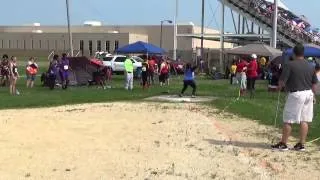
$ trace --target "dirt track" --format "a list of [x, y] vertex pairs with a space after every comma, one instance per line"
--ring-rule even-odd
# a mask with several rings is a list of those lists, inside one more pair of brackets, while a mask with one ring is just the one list
[[0, 120], [1, 125], [0, 138], [0, 180], [31, 179], [74, 179], [78, 180], [109, 179], [231, 179], [320, 179], [320, 153], [316, 146], [308, 146], [308, 152], [303, 153], [291, 152], [272, 152], [269, 148], [269, 144], [279, 134], [276, 130], [244, 119], [240, 119], [230, 115], [219, 116], [215, 110], [193, 104], [169, 104], [143, 103], [139, 104], [123, 103], [116, 103], [112, 104], [92, 104], [41, 109], [11, 110], [0, 111], [1, 115]]

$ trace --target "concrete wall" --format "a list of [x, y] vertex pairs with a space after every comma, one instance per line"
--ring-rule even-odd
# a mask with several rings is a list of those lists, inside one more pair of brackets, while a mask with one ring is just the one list
[[[49, 52], [55, 50], [61, 52], [65, 52], [69, 50], [69, 42], [67, 33], [43, 33], [39, 34], [33, 33], [0, 33], [0, 49], [6, 50], [11, 49], [29, 51], [44, 51]], [[147, 41], [146, 35], [140, 35], [125, 33], [89, 33], [73, 33], [73, 45], [75, 50], [80, 50], [80, 42], [83, 41], [83, 49], [84, 55], [89, 55], [90, 53], [89, 49], [90, 41], [92, 42], [92, 53], [98, 50], [98, 45], [101, 44], [100, 48], [103, 51], [110, 50], [112, 53], [116, 48], [116, 42], [119, 47], [123, 46], [140, 38]], [[109, 48], [107, 50], [107, 44], [109, 44]], [[129, 39], [132, 38], [132, 40]]]
[[[72, 29], [73, 33], [87, 33], [116, 34], [114, 33], [110, 33], [116, 31], [121, 34], [126, 33], [144, 35], [136, 38], [132, 37], [132, 39], [143, 40], [147, 40], [148, 42], [160, 46], [160, 25], [141, 25], [137, 26], [131, 25], [123, 25], [119, 26], [115, 25], [108, 26], [95, 27], [85, 26], [73, 26]], [[42, 30], [43, 34], [58, 33], [66, 34], [68, 29], [64, 26], [42, 26], [38, 27], [22, 26], [0, 26], [0, 34], [11, 32], [24, 33], [29, 33], [36, 30]], [[169, 51], [173, 49], [173, 45], [174, 29], [172, 25], [165, 24], [163, 27], [163, 47]], [[178, 37], [178, 50], [185, 50], [189, 51], [196, 48], [196, 47], [200, 47], [200, 40], [190, 38], [186, 37]], [[178, 33], [183, 34], [200, 33], [201, 28], [197, 26], [187, 25], [178, 25]], [[212, 41], [205, 41], [205, 48], [220, 48], [220, 43]], [[218, 31], [212, 29], [206, 28], [206, 33], [218, 33]], [[232, 45], [227, 43], [224, 46], [229, 47]]]

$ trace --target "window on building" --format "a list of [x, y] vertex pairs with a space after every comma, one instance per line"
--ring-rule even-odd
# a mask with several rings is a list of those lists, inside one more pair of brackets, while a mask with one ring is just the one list
[[4, 48], [4, 40], [1, 40], [1, 48]]
[[93, 46], [92, 48], [93, 43], [92, 45], [92, 40], [90, 40], [89, 43], [89, 53], [91, 57], [93, 53]]
[[31, 40], [31, 49], [34, 49], [34, 42], [35, 41]]
[[109, 52], [110, 52], [110, 41], [106, 41], [106, 45], [105, 43], [106, 47], [106, 51]]
[[47, 49], [50, 50], [50, 42], [51, 41], [47, 40]]
[[80, 51], [82, 51], [83, 53], [84, 49], [84, 41], [82, 40], [81, 39], [79, 44], [80, 48], [79, 46]]
[[39, 42], [39, 49], [42, 49], [42, 43], [40, 39]]
[[64, 48], [63, 46], [65, 52], [66, 50], [66, 40], [63, 41], [64, 45], [63, 43]]
[[17, 40], [16, 43], [16, 48], [19, 49], [19, 40]]
[[115, 52], [119, 47], [119, 41], [115, 41], [114, 48]]
[[24, 40], [23, 43], [23, 48], [25, 51], [26, 47], [26, 40]]
[[101, 45], [101, 41], [99, 39], [97, 42], [97, 51], [100, 51], [98, 52], [102, 51]]
[[11, 40], [9, 40], [9, 50], [11, 47]]

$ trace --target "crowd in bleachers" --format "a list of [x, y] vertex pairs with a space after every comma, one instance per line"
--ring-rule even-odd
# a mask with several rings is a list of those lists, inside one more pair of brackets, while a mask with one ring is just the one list
[[[312, 42], [318, 44], [320, 44], [320, 29], [312, 27], [305, 16], [298, 16], [293, 13], [285, 8], [279, 6], [278, 11], [278, 24], [280, 24], [284, 27], [289, 30], [290, 34], [293, 34], [303, 38], [308, 42]], [[249, 2], [249, 6], [250, 8], [254, 8], [256, 12], [258, 12], [259, 16], [263, 16], [268, 18], [272, 18], [275, 8], [274, 4], [270, 2], [263, 0], [248, 0]]]

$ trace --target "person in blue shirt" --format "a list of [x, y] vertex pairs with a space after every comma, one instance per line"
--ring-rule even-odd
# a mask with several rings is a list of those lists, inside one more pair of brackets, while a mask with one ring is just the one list
[[196, 84], [194, 78], [195, 78], [194, 75], [194, 71], [195, 71], [197, 67], [192, 67], [190, 63], [186, 64], [186, 67], [184, 75], [184, 83], [183, 88], [179, 96], [182, 97], [183, 97], [184, 92], [185, 92], [189, 85], [190, 86], [193, 88], [192, 94], [192, 98], [195, 98], [196, 88]]

